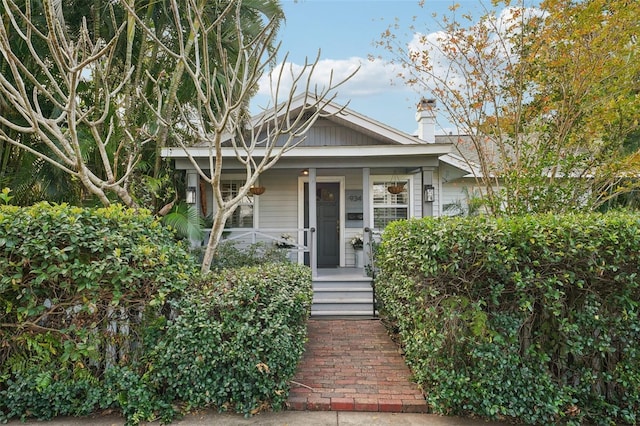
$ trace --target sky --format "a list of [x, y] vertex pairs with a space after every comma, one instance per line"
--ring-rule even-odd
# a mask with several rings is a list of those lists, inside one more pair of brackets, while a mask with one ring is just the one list
[[[416, 29], [426, 35], [439, 29], [432, 15], [450, 15], [449, 7], [455, 3], [461, 5], [456, 14], [468, 11], [475, 16], [482, 12], [481, 0], [425, 0], [422, 8], [417, 0], [281, 0], [286, 20], [277, 37], [281, 42], [279, 61], [288, 53], [287, 61], [297, 67], [304, 64], [305, 58], [313, 61], [320, 50], [320, 60], [316, 72], [320, 84], [332, 69], [335, 76], [346, 76], [360, 65], [360, 70], [346, 85], [339, 88], [337, 102], [371, 118], [410, 134], [418, 132], [415, 120], [416, 106], [421, 97], [429, 97], [429, 93], [417, 93], [394, 76], [398, 73], [384, 58], [389, 59], [389, 54], [374, 44], [381, 39], [381, 34], [396, 22], [399, 26], [395, 31], [401, 43], [409, 43], [413, 37], [411, 26], [416, 24]], [[256, 113], [269, 101], [268, 86], [263, 79], [260, 92], [252, 102], [252, 112]], [[436, 133], [446, 133], [451, 130], [441, 115], [436, 126]], [[370, 56], [383, 58], [370, 62]]]

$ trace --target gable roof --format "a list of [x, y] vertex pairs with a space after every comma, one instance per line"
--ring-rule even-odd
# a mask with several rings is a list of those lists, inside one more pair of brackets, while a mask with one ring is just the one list
[[[284, 154], [282, 158], [357, 158], [425, 156], [423, 155], [436, 156], [439, 160], [468, 173], [473, 171], [461, 159], [450, 156], [453, 145], [450, 139], [434, 143], [426, 143], [417, 137], [394, 128], [332, 101], [324, 104], [322, 110], [328, 115], [322, 119], [355, 131], [375, 140], [378, 144], [352, 146], [348, 145], [326, 146], [298, 146]], [[167, 147], [162, 149], [162, 156], [170, 158], [186, 158], [190, 155], [196, 158], [209, 157], [209, 147], [201, 146], [188, 147], [189, 155], [180, 147]], [[289, 113], [294, 115], [302, 112], [304, 108], [312, 105], [315, 99], [313, 95], [304, 93], [292, 98]], [[273, 109], [253, 116], [250, 124], [257, 128], [261, 122], [271, 117]], [[232, 147], [224, 147], [222, 151], [223, 157], [235, 157], [236, 153]], [[264, 156], [264, 149], [258, 147], [252, 154], [257, 157]], [[280, 108], [279, 119], [286, 113]], [[230, 135], [223, 135], [223, 140], [228, 140]]]

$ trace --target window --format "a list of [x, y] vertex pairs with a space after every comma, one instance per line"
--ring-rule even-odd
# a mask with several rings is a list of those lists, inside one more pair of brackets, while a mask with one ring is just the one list
[[[374, 228], [382, 230], [389, 223], [396, 220], [408, 218], [410, 209], [410, 178], [402, 178], [392, 180], [388, 178], [382, 179], [374, 179], [372, 191], [373, 195], [373, 214]], [[404, 190], [397, 194], [393, 194], [387, 189], [391, 186], [404, 186]]]
[[[226, 227], [231, 228], [254, 228], [254, 198], [252, 194], [248, 193], [242, 200], [230, 218], [227, 220]], [[240, 188], [245, 182], [241, 180], [223, 180], [221, 183], [222, 200], [228, 201], [237, 195]]]

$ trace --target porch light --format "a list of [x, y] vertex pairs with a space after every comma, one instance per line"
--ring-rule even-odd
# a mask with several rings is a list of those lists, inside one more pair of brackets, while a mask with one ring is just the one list
[[249, 188], [249, 192], [253, 195], [258, 196], [264, 193], [266, 189], [264, 186], [252, 186]]
[[424, 201], [427, 202], [434, 202], [435, 192], [434, 186], [430, 184], [426, 184], [425, 186], [424, 184]]
[[301, 171], [300, 174], [302, 176], [308, 176], [309, 174], [309, 170], [307, 169], [305, 169]]
[[196, 202], [196, 187], [194, 186], [190, 186], [186, 188], [186, 192], [185, 196], [187, 205], [188, 204], [195, 204]]

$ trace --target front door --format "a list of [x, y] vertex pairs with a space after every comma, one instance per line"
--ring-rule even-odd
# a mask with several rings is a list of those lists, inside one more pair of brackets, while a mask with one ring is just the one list
[[[316, 189], [317, 219], [317, 264], [319, 268], [331, 268], [339, 266], [340, 262], [339, 238], [340, 234], [340, 184], [332, 182], [316, 182]], [[309, 225], [309, 214], [308, 210], [309, 202], [309, 187], [307, 182], [304, 186], [305, 208], [305, 228]]]

